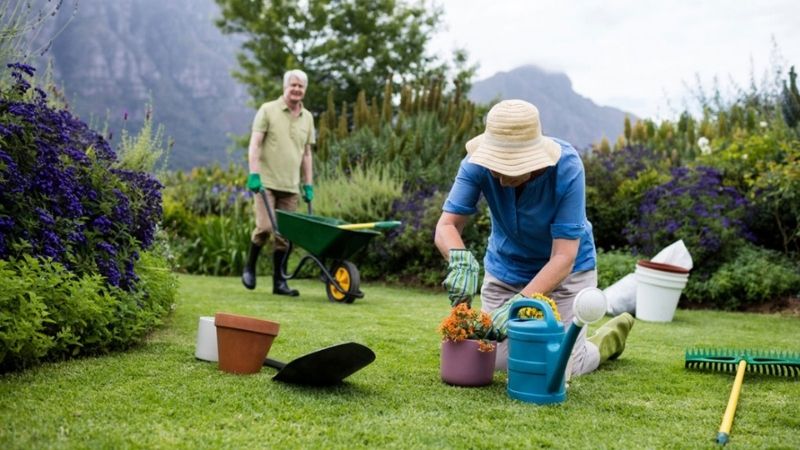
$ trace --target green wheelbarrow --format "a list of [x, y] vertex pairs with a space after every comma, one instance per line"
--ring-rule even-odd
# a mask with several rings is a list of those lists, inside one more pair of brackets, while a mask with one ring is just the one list
[[[402, 224], [398, 221], [387, 221], [353, 225], [338, 219], [312, 215], [310, 203], [306, 214], [277, 210], [277, 220], [273, 213], [264, 190], [260, 190], [260, 194], [265, 205], [275, 233], [289, 242], [286, 259], [296, 244], [307, 252], [302, 258], [292, 273], [282, 273], [286, 279], [295, 278], [305, 264], [311, 262], [315, 263], [322, 272], [322, 280], [326, 285], [327, 298], [332, 302], [343, 303], [353, 303], [356, 299], [364, 296], [360, 289], [360, 275], [356, 265], [347, 259], [363, 248], [375, 237], [382, 234], [374, 229], [392, 229]], [[281, 271], [287, 266], [284, 260]]]

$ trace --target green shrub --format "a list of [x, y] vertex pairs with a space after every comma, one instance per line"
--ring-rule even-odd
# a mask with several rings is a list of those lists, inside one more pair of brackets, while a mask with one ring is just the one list
[[341, 219], [353, 223], [371, 222], [382, 220], [389, 220], [393, 202], [402, 196], [402, 182], [385, 166], [374, 164], [367, 166], [357, 166], [347, 173], [340, 169], [335, 170], [318, 180], [313, 205], [315, 215]]
[[0, 372], [28, 367], [44, 360], [57, 360], [80, 355], [90, 355], [128, 348], [140, 342], [153, 327], [159, 325], [174, 301], [177, 289], [177, 279], [170, 271], [164, 258], [144, 252], [135, 267], [140, 278], [136, 289], [129, 291], [108, 285], [100, 274], [76, 275], [58, 263], [26, 255], [18, 260], [0, 260]]
[[672, 170], [672, 180], [647, 191], [639, 208], [639, 216], [627, 226], [624, 232], [632, 246], [641, 254], [651, 255], [679, 239], [683, 240], [692, 256], [696, 267], [707, 273], [711, 272], [734, 253], [747, 237], [747, 229], [743, 220], [748, 210], [746, 201], [736, 189], [722, 185], [722, 176], [716, 169], [705, 167], [686, 168], [682, 167]]
[[635, 271], [637, 260], [641, 259], [627, 251], [621, 250], [605, 251], [598, 249], [597, 256], [598, 288], [604, 289], [615, 283], [625, 276]]
[[750, 245], [740, 247], [736, 257], [722, 265], [719, 269], [709, 276], [692, 273], [684, 292], [687, 299], [692, 303], [724, 309], [736, 309], [770, 303], [789, 296], [798, 296], [800, 292], [800, 265], [778, 252]]
[[143, 157], [151, 148], [152, 141], [139, 145], [134, 153], [139, 156], [120, 161], [105, 139], [69, 113], [50, 104], [44, 91], [32, 87], [28, 79], [33, 77], [35, 69], [23, 64], [11, 64], [14, 88], [0, 88], [0, 273], [0, 371], [29, 367], [41, 360], [55, 360], [81, 354], [101, 353], [134, 345], [159, 323], [174, 299], [174, 275], [167, 270], [155, 274], [151, 268], [161, 265], [167, 267], [167, 259], [146, 253], [156, 243], [157, 223], [161, 215], [161, 185], [149, 171], [156, 160]]
[[[210, 215], [198, 219], [194, 227], [190, 232], [190, 241], [183, 246], [179, 259], [180, 267], [190, 273], [213, 275], [238, 275], [242, 273], [248, 250], [254, 225], [252, 214], [242, 218], [241, 214], [225, 215], [224, 216]], [[261, 258], [262, 263], [269, 258]]]
[[[439, 286], [446, 276], [447, 264], [434, 244], [434, 233], [447, 192], [436, 190], [422, 190], [409, 197], [396, 201], [393, 207], [392, 218], [403, 221], [402, 226], [385, 234], [385, 238], [377, 238], [371, 242], [366, 251], [358, 254], [354, 257], [364, 278], [431, 286]], [[485, 254], [490, 228], [489, 210], [485, 202], [481, 202], [478, 208], [479, 212], [471, 217], [462, 234], [464, 242], [480, 262]]]
[[627, 247], [628, 243], [623, 234], [624, 227], [638, 216], [638, 209], [644, 194], [648, 189], [668, 180], [669, 161], [662, 158], [658, 152], [643, 146], [629, 146], [613, 151], [602, 151], [598, 150], [583, 157], [586, 176], [587, 215], [593, 226], [596, 245], [607, 250]]

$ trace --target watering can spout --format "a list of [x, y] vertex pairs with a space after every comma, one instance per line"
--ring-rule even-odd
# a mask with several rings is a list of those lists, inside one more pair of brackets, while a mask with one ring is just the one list
[[604, 293], [599, 288], [585, 288], [576, 295], [573, 305], [574, 318], [563, 340], [555, 369], [551, 374], [548, 383], [548, 392], [557, 392], [564, 383], [566, 367], [577, 339], [583, 327], [587, 324], [595, 322], [599, 320], [605, 315], [607, 304], [607, 300]]

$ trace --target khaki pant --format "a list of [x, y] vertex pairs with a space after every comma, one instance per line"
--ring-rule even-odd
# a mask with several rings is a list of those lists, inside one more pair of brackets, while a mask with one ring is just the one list
[[[580, 290], [587, 287], [597, 287], [597, 274], [595, 269], [571, 274], [548, 296], [556, 303], [565, 331], [571, 324], [574, 316], [573, 309], [573, 302], [575, 297]], [[490, 312], [499, 307], [523, 289], [525, 285], [515, 286], [504, 283], [486, 271], [481, 290], [482, 311]], [[577, 375], [585, 374], [594, 370], [599, 366], [600, 356], [598, 347], [586, 340], [587, 327], [584, 327], [578, 337], [574, 346], [570, 360], [571, 372], [568, 368], [568, 374]], [[507, 371], [508, 355], [508, 340], [498, 343], [496, 361], [496, 370]]]
[[[256, 226], [251, 235], [251, 242], [259, 246], [264, 246], [272, 234], [272, 225], [266, 209], [263, 202], [261, 194], [255, 194], [254, 210]], [[277, 221], [276, 210], [282, 210], [292, 212], [296, 210], [298, 205], [299, 195], [294, 193], [285, 192], [266, 189], [265, 192], [269, 203], [273, 213], [273, 216]], [[279, 238], [274, 238], [274, 250], [284, 251], [288, 249], [288, 243], [285, 239]]]

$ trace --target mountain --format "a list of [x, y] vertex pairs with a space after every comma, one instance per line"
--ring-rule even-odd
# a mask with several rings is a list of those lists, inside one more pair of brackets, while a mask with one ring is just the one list
[[470, 99], [478, 103], [487, 103], [507, 99], [521, 99], [534, 103], [540, 112], [543, 134], [563, 139], [571, 143], [577, 148], [584, 149], [606, 137], [613, 143], [624, 130], [624, 119], [627, 114], [635, 122], [634, 115], [612, 107], [596, 105], [593, 101], [576, 93], [573, 89], [571, 81], [566, 74], [549, 72], [532, 65], [527, 65], [505, 72], [500, 72], [486, 79], [475, 82], [469, 94]]
[[[80, 0], [76, 11], [67, 1], [39, 35], [47, 38], [57, 35], [45, 59], [52, 60], [55, 81], [63, 88], [71, 111], [99, 131], [107, 125], [112, 135], [111, 145], [117, 146], [123, 126], [130, 133], [137, 133], [144, 119], [147, 103], [152, 102], [154, 123], [164, 125], [165, 135], [175, 139], [168, 166], [173, 169], [183, 169], [229, 159], [226, 149], [232, 142], [230, 136], [248, 134], [255, 110], [249, 106], [250, 99], [245, 87], [233, 79], [230, 73], [236, 66], [235, 54], [240, 45], [235, 38], [222, 35], [213, 22], [219, 11], [214, 0]], [[39, 61], [38, 66], [43, 69], [46, 63]], [[244, 161], [239, 154], [236, 161]]]

